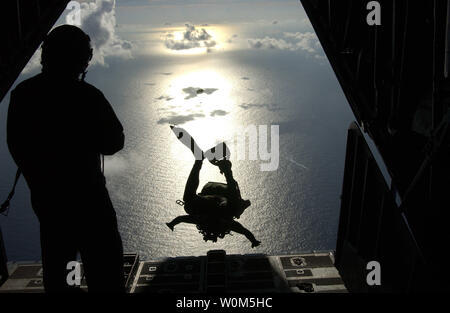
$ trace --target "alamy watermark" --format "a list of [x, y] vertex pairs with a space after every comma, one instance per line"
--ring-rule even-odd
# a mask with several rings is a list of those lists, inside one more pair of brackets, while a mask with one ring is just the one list
[[[232, 160], [234, 155], [236, 160], [242, 160], [261, 161], [260, 166], [260, 171], [274, 171], [278, 169], [279, 165], [279, 125], [249, 125], [245, 127], [238, 127], [231, 142], [231, 149], [235, 151], [235, 153], [230, 155]], [[270, 139], [270, 148], [268, 143]], [[270, 131], [270, 138], [269, 135], [269, 129]]]
[[66, 281], [69, 286], [80, 286], [81, 284], [82, 277], [81, 272], [81, 265], [79, 262], [75, 261], [70, 261], [69, 263], [68, 261], [66, 268], [66, 269], [70, 271], [66, 277]]
[[[194, 155], [195, 159], [200, 160], [204, 156], [209, 159], [223, 159], [227, 154], [228, 149], [230, 154], [226, 158], [232, 160], [240, 160], [261, 161], [260, 166], [260, 171], [274, 171], [278, 169], [280, 156], [279, 147], [279, 125], [248, 125], [236, 127], [230, 140], [225, 141], [226, 148], [220, 144], [211, 150], [203, 151], [199, 148], [193, 139], [183, 128], [173, 127], [172, 129], [182, 143], [186, 146], [191, 149]], [[179, 154], [175, 154], [175, 157], [183, 158]]]
[[367, 275], [366, 277], [366, 281], [369, 286], [377, 286], [381, 285], [381, 267], [379, 262], [375, 261], [371, 261], [367, 263], [366, 269], [370, 271]]
[[366, 20], [368, 25], [370, 26], [377, 25], [377, 26], [381, 25], [381, 6], [379, 2], [377, 1], [371, 1], [367, 3], [366, 9], [371, 11], [367, 14]]
[[66, 5], [66, 10], [70, 11], [67, 15], [66, 19], [66, 23], [72, 25], [77, 26], [81, 26], [81, 4], [77, 1], [71, 1]]

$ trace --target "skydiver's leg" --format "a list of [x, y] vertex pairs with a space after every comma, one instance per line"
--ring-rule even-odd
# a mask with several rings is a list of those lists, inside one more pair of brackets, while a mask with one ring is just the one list
[[241, 234], [245, 235], [248, 240], [251, 241], [252, 245], [252, 248], [259, 245], [260, 243], [249, 230], [244, 227], [239, 223], [235, 221], [233, 221], [230, 225], [230, 230], [234, 231]]
[[182, 215], [184, 216], [179, 216], [172, 220], [171, 222], [165, 224], [173, 231], [174, 229], [174, 227], [180, 223], [185, 223], [196, 224], [196, 218], [190, 215]]

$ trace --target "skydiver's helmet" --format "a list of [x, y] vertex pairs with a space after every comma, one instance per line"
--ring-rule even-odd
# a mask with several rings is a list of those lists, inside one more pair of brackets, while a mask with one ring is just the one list
[[82, 73], [84, 78], [85, 72], [92, 57], [93, 51], [90, 42], [90, 37], [79, 28], [71, 25], [64, 25], [54, 28], [46, 37], [42, 45], [42, 53], [41, 58], [42, 72], [53, 73], [66, 76], [79, 77]]
[[204, 242], [210, 240], [215, 243], [219, 238], [222, 239], [228, 234], [230, 234], [229, 224], [219, 219], [210, 218], [206, 218], [196, 225], [196, 226], [199, 231], [203, 236]]

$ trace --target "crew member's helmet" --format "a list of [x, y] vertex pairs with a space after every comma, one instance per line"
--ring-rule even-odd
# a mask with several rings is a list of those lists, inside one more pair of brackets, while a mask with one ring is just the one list
[[77, 76], [84, 73], [92, 57], [92, 48], [90, 42], [90, 37], [79, 28], [71, 25], [64, 25], [54, 28], [46, 37], [42, 45], [42, 53], [41, 57], [42, 71], [56, 73], [64, 75]]

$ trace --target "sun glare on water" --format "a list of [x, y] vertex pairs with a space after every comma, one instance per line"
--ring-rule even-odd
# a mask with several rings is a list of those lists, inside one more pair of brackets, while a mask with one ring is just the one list
[[177, 109], [183, 112], [187, 111], [192, 113], [203, 114], [204, 118], [198, 119], [193, 122], [188, 123], [190, 129], [206, 130], [210, 129], [209, 134], [205, 134], [205, 138], [199, 138], [198, 140], [202, 141], [214, 136], [214, 130], [206, 126], [213, 125], [222, 132], [228, 130], [230, 121], [226, 117], [235, 105], [235, 101], [232, 96], [232, 83], [227, 78], [218, 71], [211, 69], [204, 69], [194, 71], [176, 76], [171, 83], [171, 85], [168, 89], [168, 94], [174, 97], [174, 103]]
[[[178, 126], [185, 128], [195, 139], [202, 149], [207, 150], [219, 142], [228, 140], [232, 137], [237, 124], [231, 113], [236, 104], [236, 100], [232, 95], [232, 82], [224, 75], [217, 70], [211, 69], [202, 69], [200, 70], [193, 70], [187, 73], [183, 73], [173, 77], [166, 91], [167, 96], [173, 99], [170, 102], [172, 108], [170, 114], [173, 116], [192, 116], [192, 119]], [[173, 145], [173, 156], [184, 155], [187, 149], [175, 141], [171, 141]]]

